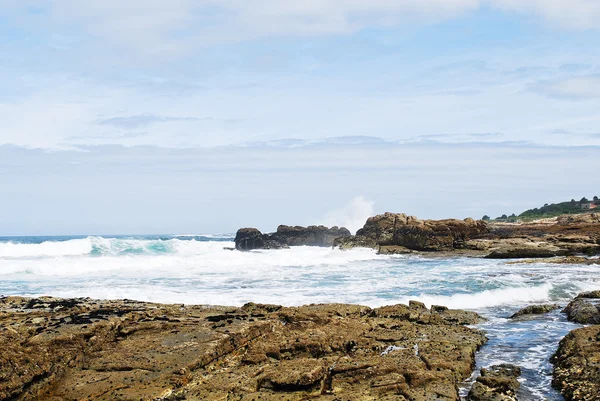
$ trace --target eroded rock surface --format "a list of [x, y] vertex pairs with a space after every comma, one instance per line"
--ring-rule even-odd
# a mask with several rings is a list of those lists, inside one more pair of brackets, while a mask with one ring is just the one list
[[553, 380], [553, 386], [560, 390], [567, 401], [595, 401], [600, 400], [600, 325], [596, 325], [577, 329], [572, 331], [560, 342], [558, 350], [553, 358], [554, 367]]
[[520, 310], [511, 316], [512, 319], [519, 318], [524, 318], [533, 315], [539, 315], [548, 313], [554, 310], [560, 309], [560, 305], [556, 304], [542, 304], [540, 305], [531, 305], [524, 308]]
[[517, 380], [521, 373], [521, 369], [517, 366], [506, 364], [492, 366], [488, 368], [482, 368], [478, 377], [472, 387], [468, 395], [468, 400], [477, 401], [517, 401], [517, 392], [520, 387], [519, 381]]
[[256, 249], [275, 249], [286, 248], [290, 246], [310, 246], [331, 247], [336, 239], [341, 237], [350, 236], [350, 231], [345, 228], [340, 228], [336, 226], [330, 228], [323, 226], [308, 226], [310, 227], [280, 225], [275, 233], [269, 234], [265, 234], [254, 228], [243, 228], [237, 231], [235, 239], [235, 245], [236, 249], [246, 251]]
[[304, 400], [308, 399], [337, 400], [458, 400], [457, 382], [469, 377], [474, 364], [474, 352], [486, 341], [485, 334], [462, 325], [481, 321], [476, 313], [450, 310], [440, 306], [429, 309], [417, 302], [374, 309], [355, 305], [314, 305], [292, 308], [270, 305], [248, 304], [240, 308], [150, 304], [131, 301], [96, 301], [88, 299], [24, 298], [0, 298], [0, 400], [219, 400]]
[[[543, 258], [568, 257], [583, 255], [591, 256], [600, 254], [600, 214], [595, 213], [576, 216], [567, 216], [524, 223], [488, 223], [471, 219], [459, 220], [454, 219], [440, 220], [420, 220], [413, 216], [393, 213], [387, 213], [369, 218], [363, 228], [355, 235], [337, 239], [335, 245], [342, 249], [357, 247], [367, 247], [376, 249], [383, 254], [425, 252], [438, 254], [445, 253], [467, 256], [483, 256], [495, 259]], [[595, 259], [585, 259], [586, 263], [593, 264]]]
[[581, 293], [563, 309], [563, 312], [567, 314], [567, 320], [582, 324], [600, 324], [600, 290], [596, 291], [593, 291]]
[[471, 219], [459, 220], [455, 219], [437, 220], [421, 220], [415, 217], [404, 214], [390, 213], [385, 213], [368, 219], [363, 228], [357, 231], [356, 238], [351, 237], [341, 238], [336, 241], [336, 245], [342, 248], [347, 248], [362, 243], [368, 244], [372, 243], [378, 246], [395, 246], [418, 251], [446, 251], [456, 249], [463, 249], [467, 240], [481, 235], [488, 232], [487, 224], [481, 220], [477, 221]]

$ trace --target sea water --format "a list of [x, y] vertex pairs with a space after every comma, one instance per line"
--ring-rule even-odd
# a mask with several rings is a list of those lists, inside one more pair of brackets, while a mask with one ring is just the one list
[[[517, 264], [474, 258], [425, 258], [418, 256], [382, 256], [369, 249], [342, 250], [311, 247], [295, 247], [290, 249], [241, 252], [226, 249], [234, 246], [231, 235], [181, 235], [175, 236], [0, 237], [0, 295], [83, 297], [106, 299], [124, 298], [165, 303], [208, 304], [240, 306], [247, 302], [270, 303], [292, 306], [313, 303], [354, 303], [374, 307], [417, 300], [429, 305], [435, 304], [476, 311], [489, 320], [477, 326], [486, 331], [490, 340], [477, 355], [477, 368], [499, 363], [514, 363], [523, 369], [520, 400], [562, 400], [561, 396], [550, 386], [552, 367], [549, 360], [561, 338], [579, 325], [567, 322], [560, 310], [531, 320], [514, 321], [507, 318], [519, 309], [533, 303], [555, 302], [564, 305], [579, 292], [600, 288], [599, 266], [549, 264], [545, 263]], [[467, 391], [469, 382], [462, 387]]]

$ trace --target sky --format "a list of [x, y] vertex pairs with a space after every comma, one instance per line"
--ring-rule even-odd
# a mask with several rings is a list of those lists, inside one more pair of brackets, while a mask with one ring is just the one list
[[402, 212], [424, 218], [438, 218], [509, 214], [548, 203], [600, 194], [600, 177], [600, 3], [596, 0], [225, 0], [89, 0], [0, 0], [0, 235], [115, 234], [232, 232], [245, 225], [273, 231], [278, 224], [327, 224], [360, 228], [367, 216], [387, 211]]

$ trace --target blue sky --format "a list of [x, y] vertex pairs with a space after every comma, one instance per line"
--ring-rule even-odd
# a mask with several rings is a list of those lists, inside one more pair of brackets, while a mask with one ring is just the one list
[[355, 0], [257, 1], [228, 0], [32, 1], [0, 0], [0, 185], [5, 189], [0, 212], [0, 234], [146, 233], [232, 231], [245, 224], [271, 230], [279, 223], [300, 224], [345, 222], [349, 214], [359, 220], [370, 213], [396, 210], [423, 217], [463, 217], [516, 212], [548, 202], [594, 195], [599, 185], [599, 171], [600, 117], [600, 2], [593, 0]]

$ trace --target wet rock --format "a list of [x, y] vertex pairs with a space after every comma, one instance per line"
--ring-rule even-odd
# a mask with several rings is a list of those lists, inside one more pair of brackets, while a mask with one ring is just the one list
[[600, 325], [596, 325], [573, 330], [561, 340], [557, 351], [551, 360], [554, 364], [553, 380], [552, 385], [559, 390], [567, 401], [587, 401], [600, 399]]
[[481, 369], [480, 374], [473, 386], [468, 395], [468, 400], [479, 401], [517, 401], [517, 392], [520, 387], [520, 383], [517, 379], [521, 373], [521, 369], [517, 366], [506, 364], [503, 364]]
[[438, 251], [445, 251], [464, 248], [466, 240], [488, 232], [486, 222], [471, 219], [459, 220], [455, 219], [437, 220], [421, 220], [405, 214], [386, 213], [369, 218], [363, 228], [358, 231], [355, 237], [349, 237], [338, 240], [335, 244], [343, 248], [348, 248], [363, 243], [367, 244], [374, 243], [379, 246], [390, 246], [401, 247], [411, 250], [431, 252]]
[[[240, 308], [209, 306], [167, 305], [125, 301], [80, 300], [76, 302], [47, 298], [40, 302], [18, 297], [0, 298], [0, 400], [141, 400], [161, 399], [296, 400], [314, 399], [375, 400], [409, 399], [417, 401], [458, 399], [457, 383], [470, 376], [476, 351], [487, 339], [482, 332], [463, 326], [462, 312], [436, 307], [430, 310], [419, 302], [373, 309], [358, 305], [329, 304], [287, 308], [282, 306], [249, 303]], [[63, 304], [63, 309], [37, 308], [42, 304]]]
[[531, 305], [524, 308], [513, 314], [510, 318], [513, 319], [533, 315], [539, 315], [548, 313], [554, 310], [560, 309], [560, 305], [556, 304], [542, 304], [540, 305]]
[[274, 249], [287, 248], [290, 246], [313, 246], [328, 247], [333, 246], [335, 240], [341, 237], [349, 236], [350, 232], [345, 228], [317, 226], [302, 227], [300, 226], [290, 226], [280, 225], [275, 233], [269, 234], [265, 234], [254, 228], [243, 228], [237, 231], [235, 239], [235, 245], [236, 249], [244, 251], [259, 249]]
[[567, 314], [567, 320], [582, 324], [600, 324], [600, 291], [591, 291], [589, 292], [585, 292], [580, 294], [564, 308], [562, 312]]
[[507, 247], [494, 250], [487, 255], [486, 258], [491, 259], [505, 259], [528, 258], [550, 258], [564, 255], [569, 252], [550, 244], [545, 244], [547, 245], [534, 247], [533, 246], [515, 247]]
[[350, 236], [351, 234], [349, 230], [345, 228], [340, 228], [336, 226], [330, 228], [323, 226], [308, 226], [310, 227], [280, 225], [275, 233], [271, 234], [270, 238], [281, 243], [291, 246], [310, 246], [329, 247], [333, 246], [335, 240], [339, 238]]
[[264, 234], [257, 229], [253, 228], [242, 228], [237, 231], [235, 239], [235, 249], [243, 251], [248, 251], [258, 249], [278, 249], [283, 248], [286, 246], [276, 241], [272, 241], [269, 236]]

